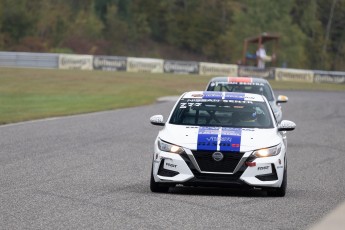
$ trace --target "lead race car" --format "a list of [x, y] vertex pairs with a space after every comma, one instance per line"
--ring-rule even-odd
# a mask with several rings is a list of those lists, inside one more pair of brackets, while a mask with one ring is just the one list
[[153, 125], [164, 126], [155, 139], [150, 186], [152, 192], [168, 192], [169, 188], [177, 185], [192, 186], [259, 188], [267, 190], [268, 194], [274, 196], [284, 196], [286, 192], [287, 180], [287, 162], [286, 153], [287, 149], [286, 132], [294, 129], [296, 125], [291, 121], [283, 120], [278, 124], [275, 119], [267, 100], [264, 96], [255, 94], [222, 92], [209, 92], [196, 91], [184, 93], [179, 99], [165, 123], [162, 115], [151, 116], [150, 121]]

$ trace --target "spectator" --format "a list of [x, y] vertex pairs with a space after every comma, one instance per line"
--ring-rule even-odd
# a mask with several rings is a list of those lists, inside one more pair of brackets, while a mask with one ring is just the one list
[[265, 49], [263, 44], [262, 43], [256, 53], [257, 59], [258, 68], [265, 68], [265, 60], [267, 57]]

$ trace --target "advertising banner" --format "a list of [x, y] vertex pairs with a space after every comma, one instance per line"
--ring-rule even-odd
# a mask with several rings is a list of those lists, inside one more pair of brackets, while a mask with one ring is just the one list
[[237, 76], [238, 69], [238, 65], [224, 64], [210, 63], [200, 62], [199, 69], [199, 74], [202, 75], [220, 75], [233, 76]]
[[144, 72], [159, 73], [163, 73], [163, 65], [164, 61], [161, 59], [141, 58], [135, 58], [129, 57], [127, 60], [127, 71], [130, 72]]
[[314, 82], [321, 83], [327, 83], [344, 84], [345, 82], [345, 72], [335, 72], [325, 71], [314, 71]]
[[199, 66], [198, 62], [186, 61], [164, 60], [164, 72], [167, 73], [171, 73], [190, 74], [198, 74], [199, 72]]
[[76, 69], [87, 70], [91, 70], [93, 69], [92, 62], [92, 55], [80, 55], [64, 54], [60, 54], [59, 57], [59, 69]]
[[260, 68], [252, 66], [238, 66], [238, 76], [243, 77], [254, 77], [270, 79], [274, 79], [274, 69], [270, 68]]
[[312, 83], [314, 80], [314, 75], [313, 71], [309, 70], [302, 70], [292, 69], [280, 68], [276, 68], [275, 71], [275, 79], [278, 81], [285, 81], [304, 82], [308, 82]]
[[93, 67], [95, 70], [114, 71], [126, 71], [127, 67], [127, 59], [126, 57], [110, 56], [94, 56], [93, 61]]

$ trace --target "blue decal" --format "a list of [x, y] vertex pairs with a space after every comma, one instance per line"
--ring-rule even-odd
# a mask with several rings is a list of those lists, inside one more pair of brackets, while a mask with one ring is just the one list
[[[197, 143], [197, 151], [203, 151], [207, 150], [212, 151], [233, 151], [238, 152], [240, 151], [242, 128], [212, 127], [199, 127]], [[218, 146], [218, 140], [220, 141]]]
[[197, 150], [200, 151], [204, 150], [217, 151], [217, 144], [220, 127], [200, 127], [199, 129], [197, 143]]
[[206, 99], [222, 99], [222, 98], [223, 93], [221, 92], [219, 92], [215, 91], [217, 92], [205, 91], [207, 92], [203, 92], [203, 97], [201, 98]]
[[229, 128], [223, 127], [222, 129], [220, 145], [220, 151], [233, 151], [238, 152], [240, 151], [241, 137], [242, 129], [240, 128]]
[[235, 93], [227, 92], [226, 94], [225, 92], [225, 96], [224, 99], [227, 100], [239, 100], [243, 101], [245, 97], [245, 94], [243, 93]]

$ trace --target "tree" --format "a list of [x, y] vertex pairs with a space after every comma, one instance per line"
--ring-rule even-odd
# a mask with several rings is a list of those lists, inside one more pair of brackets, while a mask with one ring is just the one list
[[294, 5], [291, 12], [291, 16], [294, 24], [297, 24], [306, 36], [306, 42], [305, 46], [308, 51], [307, 53], [308, 61], [305, 68], [317, 69], [321, 69], [326, 67], [325, 60], [327, 60], [327, 56], [322, 50], [322, 46], [324, 43], [324, 32], [319, 16], [318, 5], [316, 1], [312, 0], [301, 1], [295, 0]]
[[297, 25], [293, 24], [290, 15], [293, 3], [293, 0], [280, 1], [260, 0], [262, 1], [250, 0], [242, 1], [242, 9], [236, 12], [233, 19], [234, 25], [227, 31], [227, 37], [229, 38], [227, 47], [232, 47], [228, 52], [233, 55], [229, 58], [232, 62], [236, 62], [242, 55], [242, 45], [244, 39], [265, 32], [273, 32], [281, 35], [280, 44], [280, 51], [278, 54], [278, 66], [286, 62], [289, 67], [298, 68], [303, 68], [307, 62], [307, 58], [306, 51], [304, 47], [306, 37]]

